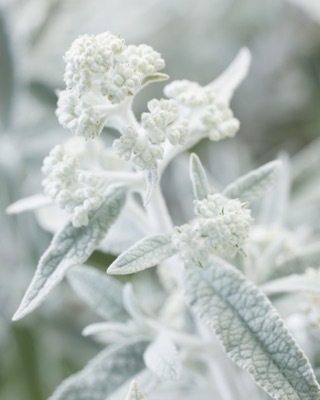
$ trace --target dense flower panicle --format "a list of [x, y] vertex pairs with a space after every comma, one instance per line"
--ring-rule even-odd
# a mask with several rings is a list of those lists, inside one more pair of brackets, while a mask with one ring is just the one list
[[195, 201], [195, 207], [194, 211], [198, 218], [189, 225], [178, 228], [173, 240], [175, 245], [182, 253], [182, 258], [187, 261], [189, 257], [193, 263], [198, 258], [200, 253], [200, 263], [211, 253], [215, 254], [224, 258], [233, 258], [237, 252], [241, 250], [248, 236], [250, 227], [253, 221], [249, 210], [246, 208], [247, 204], [243, 203], [236, 199], [229, 199], [219, 194], [214, 194], [200, 201]]
[[148, 108], [150, 112], [143, 113], [141, 117], [142, 126], [146, 129], [151, 142], [158, 144], [163, 143], [167, 138], [172, 145], [183, 144], [188, 133], [187, 126], [188, 124], [186, 120], [179, 120], [179, 108], [177, 102], [171, 99], [170, 100], [160, 99], [161, 100], [154, 99], [148, 102]]
[[45, 176], [42, 183], [45, 194], [54, 200], [60, 208], [65, 209], [68, 213], [72, 213], [72, 221], [74, 226], [77, 227], [88, 224], [88, 214], [91, 210], [95, 210], [102, 204], [103, 196], [103, 191], [101, 191], [101, 180], [92, 173], [80, 169], [78, 156], [66, 153], [60, 144], [52, 149], [49, 155], [44, 159], [42, 171]]
[[175, 99], [180, 106], [182, 115], [186, 118], [190, 120], [190, 129], [193, 130], [201, 131], [213, 141], [217, 141], [229, 137], [233, 137], [239, 129], [240, 123], [234, 116], [232, 111], [227, 103], [218, 98], [214, 90], [209, 86], [202, 87], [198, 83], [185, 80], [178, 80], [166, 85], [164, 92], [167, 97]]
[[83, 35], [74, 41], [69, 51], [67, 51], [64, 59], [66, 63], [65, 80], [67, 89], [59, 93], [58, 107], [56, 112], [60, 123], [74, 133], [89, 138], [94, 138], [98, 136], [105, 125], [113, 126], [111, 117], [125, 100], [132, 97], [143, 86], [146, 79], [166, 66], [159, 52], [154, 51], [150, 46], [143, 45], [137, 46], [132, 45], [126, 46], [124, 40], [108, 32], [97, 35]]
[[71, 47], [66, 53], [64, 59], [66, 63], [66, 67], [64, 79], [68, 89], [76, 89], [80, 93], [85, 90], [91, 88], [101, 76], [107, 72], [113, 65], [115, 56], [123, 52], [125, 45], [124, 40], [108, 32], [96, 35], [84, 35], [79, 37], [72, 43]]
[[74, 226], [78, 227], [88, 224], [88, 216], [89, 212], [96, 209], [101, 205], [106, 187], [110, 182], [105, 176], [101, 177], [101, 173], [105, 174], [105, 171], [117, 171], [121, 170], [125, 171], [125, 163], [110, 149], [105, 147], [103, 143], [99, 140], [87, 143], [83, 139], [77, 138], [72, 138], [63, 145], [55, 146], [44, 160], [42, 170], [44, 177], [42, 184], [44, 192], [50, 198], [60, 207], [72, 215], [72, 221]]
[[104, 99], [101, 95], [92, 93], [87, 93], [80, 97], [73, 91], [70, 90], [60, 91], [58, 100], [56, 114], [61, 125], [70, 130], [76, 135], [85, 137], [87, 139], [96, 137], [101, 133], [107, 118], [111, 111], [108, 107], [103, 107]]
[[141, 170], [149, 170], [156, 169], [157, 165], [157, 161], [163, 158], [163, 148], [159, 145], [154, 144], [150, 141], [146, 135], [137, 132], [135, 128], [131, 126], [127, 126], [120, 138], [113, 141], [113, 148], [118, 155], [127, 161], [131, 160], [136, 167]]

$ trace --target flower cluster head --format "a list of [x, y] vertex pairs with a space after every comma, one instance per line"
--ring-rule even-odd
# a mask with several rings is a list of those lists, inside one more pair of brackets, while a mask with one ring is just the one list
[[233, 258], [239, 250], [241, 251], [248, 236], [250, 227], [253, 221], [250, 211], [246, 208], [248, 204], [240, 202], [238, 199], [229, 199], [220, 194], [213, 194], [202, 200], [195, 201], [194, 211], [198, 218], [194, 220], [191, 224], [176, 228], [176, 232], [173, 236], [173, 242], [180, 251], [181, 256], [187, 264], [196, 262], [201, 265], [201, 260], [205, 260], [211, 253], [227, 259]]
[[[93, 148], [89, 149], [75, 138], [63, 145], [59, 145], [55, 146], [44, 160], [42, 170], [44, 177], [42, 184], [44, 193], [56, 203], [61, 208], [65, 210], [72, 215], [72, 222], [75, 227], [79, 227], [88, 224], [88, 216], [89, 212], [98, 208], [102, 204], [106, 183], [106, 179], [102, 180], [99, 171], [104, 171], [106, 160], [111, 160], [110, 155], [107, 149], [101, 147], [101, 143], [94, 142], [89, 145]], [[86, 170], [89, 164], [92, 169], [90, 171]]]
[[66, 68], [64, 77], [66, 85], [66, 90], [60, 91], [59, 96], [57, 115], [60, 123], [78, 135], [88, 138], [98, 136], [121, 104], [132, 97], [144, 84], [147, 79], [158, 71], [164, 68], [165, 64], [160, 54], [147, 45], [133, 46], [135, 45], [126, 46], [124, 40], [108, 32], [96, 35], [84, 35], [75, 40], [65, 56]]
[[188, 134], [187, 121], [180, 118], [179, 109], [175, 100], [155, 99], [148, 102], [149, 112], [142, 113], [141, 120], [141, 126], [134, 127], [130, 125], [125, 128], [120, 138], [113, 141], [113, 148], [118, 155], [127, 161], [131, 160], [136, 167], [141, 170], [153, 170], [157, 168], [158, 161], [162, 159], [164, 154], [164, 148], [163, 144], [167, 141], [173, 145], [183, 144]]
[[175, 99], [181, 108], [183, 116], [189, 120], [191, 130], [195, 131], [202, 132], [203, 136], [208, 136], [211, 140], [216, 141], [229, 137], [234, 137], [240, 126], [239, 120], [235, 118], [227, 102], [222, 100], [216, 93], [214, 88], [210, 85], [203, 87], [197, 83], [186, 80], [178, 80], [166, 85], [164, 91], [167, 97]]

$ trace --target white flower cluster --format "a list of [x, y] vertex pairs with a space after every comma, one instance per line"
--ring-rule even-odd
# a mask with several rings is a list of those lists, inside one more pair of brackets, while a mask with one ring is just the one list
[[59, 145], [55, 146], [44, 160], [42, 170], [45, 177], [42, 183], [45, 194], [53, 200], [61, 208], [72, 214], [72, 222], [75, 227], [79, 227], [88, 224], [88, 213], [98, 208], [102, 204], [104, 192], [104, 183], [94, 171], [90, 172], [83, 170], [84, 163], [88, 161], [85, 157], [84, 149], [80, 147], [77, 148], [77, 144], [73, 140], [71, 144], [65, 146]]
[[195, 201], [195, 206], [194, 211], [198, 218], [191, 223], [177, 228], [173, 236], [173, 243], [180, 251], [181, 256], [187, 264], [192, 264], [196, 263], [201, 265], [204, 260], [212, 253], [227, 259], [232, 258], [241, 250], [248, 236], [250, 227], [253, 221], [249, 210], [246, 208], [247, 204], [243, 203], [236, 199], [229, 199], [220, 194], [214, 194], [200, 201]]
[[208, 136], [211, 140], [216, 141], [229, 137], [234, 137], [240, 126], [239, 120], [235, 118], [232, 111], [227, 103], [218, 98], [214, 90], [210, 85], [203, 87], [197, 83], [186, 80], [178, 80], [166, 85], [164, 92], [167, 97], [175, 99], [181, 107], [182, 115], [190, 121], [190, 130], [201, 131], [204, 136]]
[[93, 138], [99, 135], [110, 117], [126, 99], [131, 98], [141, 87], [146, 79], [165, 67], [164, 61], [159, 53], [155, 51], [149, 46], [144, 45], [134, 46], [126, 46], [124, 40], [107, 32], [96, 35], [84, 35], [75, 40], [65, 56], [66, 67], [65, 76], [66, 90], [60, 92], [57, 111], [57, 115], [61, 125], [86, 138]]
[[113, 142], [113, 147], [116, 153], [127, 161], [131, 160], [138, 169], [145, 170], [157, 169], [157, 162], [163, 158], [164, 152], [163, 144], [167, 139], [172, 145], [183, 144], [188, 134], [187, 121], [180, 119], [178, 106], [175, 100], [154, 99], [148, 102], [149, 112], [142, 113], [141, 120], [141, 126], [136, 127], [129, 126], [125, 129], [120, 138]]

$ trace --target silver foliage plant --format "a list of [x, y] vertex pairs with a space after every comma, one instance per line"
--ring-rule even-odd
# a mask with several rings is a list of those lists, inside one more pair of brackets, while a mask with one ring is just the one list
[[[55, 206], [62, 210], [65, 223], [57, 230], [49, 247], [40, 259], [35, 275], [13, 319], [17, 320], [27, 315], [41, 304], [56, 285], [66, 277], [73, 290], [103, 321], [87, 326], [82, 334], [92, 335], [107, 346], [83, 370], [65, 380], [51, 396], [50, 400], [76, 400], [212, 399], [245, 399], [320, 400], [320, 389], [313, 366], [287, 326], [282, 298], [291, 293], [309, 293], [309, 314], [320, 292], [319, 278], [316, 271], [320, 246], [315, 243], [309, 248], [302, 248], [288, 226], [267, 224], [264, 218], [285, 201], [287, 195], [289, 162], [284, 158], [270, 162], [242, 176], [219, 192], [211, 184], [204, 167], [196, 154], [190, 154], [189, 177], [181, 175], [181, 180], [191, 180], [194, 198], [194, 218], [179, 227], [173, 223], [160, 187], [161, 178], [168, 164], [181, 153], [187, 151], [204, 138], [216, 141], [234, 137], [240, 125], [230, 107], [231, 96], [247, 74], [250, 62], [249, 49], [241, 49], [233, 62], [217, 79], [205, 86], [187, 80], [173, 81], [164, 87], [165, 98], [151, 100], [138, 120], [131, 109], [135, 95], [148, 84], [169, 79], [162, 71], [166, 64], [160, 54], [147, 45], [127, 45], [122, 38], [108, 32], [96, 35], [84, 35], [75, 40], [65, 56], [65, 90], [60, 91], [56, 114], [61, 125], [73, 132], [75, 137], [53, 148], [43, 163], [43, 194], [17, 201], [7, 211], [13, 213], [29, 210]], [[88, 259], [97, 250], [116, 255], [115, 261], [107, 268], [107, 275], [89, 265]], [[110, 147], [105, 144], [112, 139], [110, 128], [119, 134]], [[125, 285], [113, 275], [129, 275]]]

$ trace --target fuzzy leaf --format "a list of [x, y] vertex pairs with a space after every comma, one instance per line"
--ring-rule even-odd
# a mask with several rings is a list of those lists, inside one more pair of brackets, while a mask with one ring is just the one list
[[196, 314], [208, 325], [214, 330], [228, 355], [238, 366], [246, 370], [265, 391], [276, 400], [320, 400], [320, 388], [315, 378], [314, 373], [308, 360], [291, 335], [285, 327], [281, 318], [265, 295], [232, 266], [219, 258], [211, 258], [204, 269], [191, 269], [186, 272], [185, 281], [185, 293], [187, 301]]
[[209, 85], [210, 87], [214, 89], [220, 99], [229, 102], [231, 99], [235, 90], [241, 83], [246, 76], [248, 72], [250, 66], [251, 60], [251, 56], [250, 51], [246, 48], [241, 48], [236, 57], [224, 72]]
[[113, 188], [106, 196], [104, 202], [99, 209], [95, 210], [91, 215], [88, 226], [76, 228], [70, 222], [59, 232], [54, 237], [49, 247], [40, 259], [36, 272], [18, 309], [12, 320], [18, 320], [35, 309], [46, 297], [50, 292], [63, 278], [69, 268], [85, 262], [101, 241], [116, 218], [119, 214], [125, 202], [126, 192], [126, 188]]
[[124, 346], [115, 346], [109, 347], [97, 355], [95, 358], [91, 360], [83, 370], [68, 378], [57, 388], [49, 400], [107, 400], [111, 394], [129, 379], [144, 368], [144, 364], [142, 354], [146, 346], [146, 342], [137, 342]]
[[135, 273], [154, 266], [172, 256], [177, 252], [176, 248], [172, 245], [171, 235], [167, 234], [157, 234], [143, 239], [135, 244], [119, 256], [111, 265], [108, 270], [108, 274], [116, 274], [121, 275]]
[[169, 76], [167, 74], [163, 73], [156, 73], [152, 75], [145, 78], [142, 82], [142, 86], [144, 87], [149, 84], [151, 83], [160, 82], [164, 81], [169, 79]]
[[315, 243], [304, 248], [303, 250], [296, 254], [288, 257], [279, 262], [274, 269], [268, 279], [268, 280], [272, 280], [287, 276], [293, 274], [303, 274], [309, 267], [316, 268], [320, 268], [320, 243]]
[[133, 380], [131, 383], [129, 390], [129, 392], [125, 400], [147, 400], [143, 393], [141, 388], [139, 384], [136, 380]]
[[264, 284], [260, 286], [260, 289], [269, 296], [272, 295], [282, 293], [287, 293], [294, 292], [292, 293], [303, 292], [315, 294], [320, 294], [320, 281], [319, 277], [316, 277], [311, 274], [304, 274], [302, 275], [292, 275], [285, 277], [273, 280]]
[[154, 342], [150, 344], [146, 351], [145, 350], [144, 359], [145, 363], [148, 368], [155, 373], [156, 376], [161, 380], [176, 380], [180, 378], [181, 374], [182, 366], [178, 351], [177, 350], [175, 345], [165, 333], [160, 333]]
[[78, 266], [73, 268], [68, 272], [67, 276], [69, 283], [82, 300], [92, 308], [92, 310], [104, 319], [110, 320], [123, 321], [127, 320], [129, 316], [124, 307], [122, 299], [122, 292], [123, 286], [115, 279], [106, 275], [97, 269], [85, 266]]
[[194, 195], [197, 200], [202, 200], [208, 197], [209, 191], [209, 187], [205, 170], [199, 158], [196, 154], [192, 153], [190, 157], [190, 173], [193, 189]]
[[6, 210], [7, 214], [16, 214], [27, 211], [36, 209], [41, 207], [46, 206], [52, 203], [51, 199], [41, 194], [37, 194], [39, 195], [35, 195], [21, 199], [11, 204]]
[[251, 203], [261, 197], [267, 190], [272, 183], [274, 179], [277, 172], [281, 165], [280, 161], [276, 160], [268, 163], [256, 169], [241, 177], [229, 185], [224, 189], [223, 193], [226, 197], [233, 198], [238, 198], [242, 201]]

